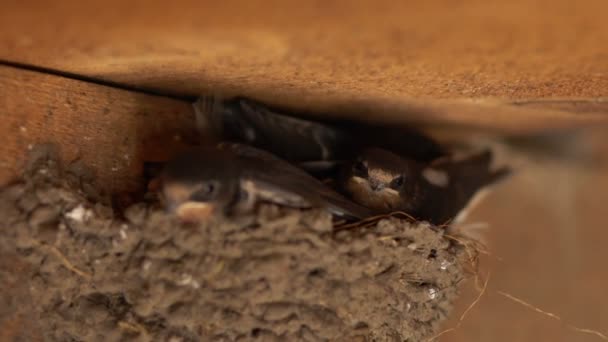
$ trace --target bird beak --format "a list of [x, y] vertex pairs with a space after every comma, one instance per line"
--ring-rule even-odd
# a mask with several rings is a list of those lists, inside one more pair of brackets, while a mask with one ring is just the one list
[[169, 211], [174, 214], [183, 222], [195, 223], [207, 221], [214, 215], [216, 211], [216, 207], [215, 203], [211, 202], [198, 202], [190, 201], [175, 205], [171, 204], [169, 207]]
[[370, 186], [373, 191], [380, 191], [385, 188], [385, 185], [381, 183], [372, 181], [371, 183], [370, 181]]

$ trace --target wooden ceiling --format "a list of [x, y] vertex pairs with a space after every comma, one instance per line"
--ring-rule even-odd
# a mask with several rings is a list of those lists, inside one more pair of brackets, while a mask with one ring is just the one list
[[[470, 125], [519, 131], [534, 130], [549, 126], [562, 127], [578, 123], [604, 121], [608, 110], [608, 19], [608, 2], [601, 0], [574, 2], [569, 0], [455, 1], [251, 1], [125, 1], [112, 0], [93, 2], [58, 0], [51, 4], [45, 1], [3, 1], [0, 12], [0, 60], [55, 70], [168, 94], [193, 96], [210, 91], [246, 95], [274, 104], [336, 117], [348, 116], [369, 120]], [[522, 101], [524, 105], [511, 106], [512, 101]]]

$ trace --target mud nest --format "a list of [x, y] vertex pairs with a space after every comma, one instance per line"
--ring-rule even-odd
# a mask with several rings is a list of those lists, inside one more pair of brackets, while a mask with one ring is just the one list
[[302, 340], [421, 341], [436, 335], [441, 322], [447, 317], [465, 272], [469, 257], [462, 246], [445, 236], [444, 230], [422, 223], [412, 223], [398, 218], [387, 218], [366, 226], [336, 231], [328, 214], [321, 210], [301, 211], [263, 205], [255, 215], [197, 225], [182, 225], [166, 214], [154, 201], [132, 205], [122, 213], [114, 212], [96, 193], [91, 181], [77, 164], [61, 169], [49, 151], [37, 151], [21, 182], [5, 187], [0, 194], [0, 213], [3, 227], [0, 231], [0, 283], [2, 287], [0, 317], [5, 337], [65, 341], [107, 341], [128, 340], [181, 341]]

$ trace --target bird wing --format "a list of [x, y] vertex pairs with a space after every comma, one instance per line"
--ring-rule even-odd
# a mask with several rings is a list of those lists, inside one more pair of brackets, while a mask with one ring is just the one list
[[206, 96], [198, 99], [193, 105], [195, 109], [197, 125], [205, 134], [211, 134], [222, 138], [250, 144], [269, 151], [292, 162], [326, 160], [333, 159], [341, 155], [343, 150], [350, 145], [352, 138], [338, 127], [313, 120], [307, 120], [287, 115], [271, 109], [254, 101], [243, 98], [223, 99], [217, 96]]
[[240, 143], [224, 141], [217, 144], [217, 149], [228, 151], [240, 157], [258, 159], [266, 161], [274, 161], [288, 163], [284, 161], [277, 156], [267, 151], [248, 145]]
[[351, 138], [337, 127], [316, 121], [299, 118], [279, 113], [253, 101], [241, 98], [237, 100], [242, 110], [243, 115], [259, 134], [261, 143], [263, 139], [267, 149], [291, 161], [328, 160], [340, 154], [340, 150]]
[[466, 157], [459, 160], [455, 160], [448, 157], [441, 158], [431, 163], [431, 167], [445, 170], [453, 177], [462, 182], [466, 181], [470, 187], [478, 189], [497, 182], [505, 178], [511, 174], [512, 170], [506, 166], [501, 167], [495, 170], [492, 169], [492, 161], [493, 155], [490, 149]]
[[480, 153], [474, 154], [459, 160], [455, 160], [448, 158], [443, 158], [432, 163], [430, 167], [445, 171], [449, 176], [449, 185], [445, 188], [435, 188], [429, 196], [436, 199], [434, 209], [424, 208], [426, 216], [430, 217], [433, 222], [439, 224], [455, 219], [462, 220], [470, 210], [471, 205], [476, 204], [474, 198], [479, 198], [482, 191], [504, 179], [509, 176], [512, 172], [509, 167], [504, 167], [494, 170], [491, 169], [492, 155], [491, 150], [487, 150]]
[[335, 191], [304, 171], [278, 158], [273, 160], [243, 157], [243, 177], [255, 184], [256, 189], [261, 189], [262, 199], [272, 202], [301, 208], [314, 206], [327, 208], [334, 215], [351, 219], [359, 219], [371, 216], [370, 211], [366, 208], [354, 203]]

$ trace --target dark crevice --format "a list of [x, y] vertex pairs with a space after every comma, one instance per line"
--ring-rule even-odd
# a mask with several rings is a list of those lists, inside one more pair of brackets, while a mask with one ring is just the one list
[[47, 74], [95, 84], [128, 91], [132, 91], [154, 96], [160, 96], [182, 101], [192, 102], [197, 98], [196, 96], [172, 93], [134, 86], [88, 76], [68, 72], [46, 67], [32, 65], [25, 63], [9, 61], [0, 59], [0, 66], [3, 66], [31, 71]]

